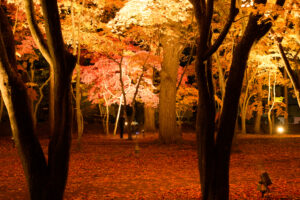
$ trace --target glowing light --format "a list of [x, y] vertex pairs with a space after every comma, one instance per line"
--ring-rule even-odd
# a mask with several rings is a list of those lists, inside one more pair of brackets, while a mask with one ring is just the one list
[[278, 126], [277, 129], [278, 134], [283, 134], [285, 130], [284, 129], [282, 126]]

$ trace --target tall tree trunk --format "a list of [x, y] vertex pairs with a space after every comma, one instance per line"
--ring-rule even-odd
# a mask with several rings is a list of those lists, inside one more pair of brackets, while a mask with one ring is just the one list
[[155, 109], [151, 107], [149, 107], [145, 105], [144, 108], [144, 131], [149, 132], [155, 132], [156, 128], [155, 127]]
[[[74, 16], [75, 10], [73, 5], [73, 1], [75, 0], [71, 0], [71, 10], [72, 26], [73, 46], [73, 55], [77, 54], [76, 72], [76, 95], [75, 100], [77, 129], [78, 135], [77, 142], [79, 149], [81, 145], [81, 140], [83, 133], [84, 127], [83, 116], [81, 110], [81, 85], [80, 81], [81, 71], [80, 66], [81, 46], [81, 42], [79, 38], [80, 36], [81, 18], [79, 18], [77, 30], [78, 39], [75, 43], [75, 21]], [[81, 16], [81, 14], [85, 5], [85, 1], [83, 0], [80, 11], [78, 15]]]
[[10, 25], [1, 7], [0, 8], [0, 89], [8, 114], [10, 121], [13, 136], [24, 170], [25, 176], [27, 180], [31, 197], [31, 199], [42, 199], [47, 181], [47, 167], [46, 160], [43, 154], [43, 152], [35, 133], [34, 122], [31, 108], [32, 104], [28, 96], [26, 86], [18, 75], [16, 65], [14, 39]]
[[[217, 135], [216, 142], [215, 160], [214, 165], [213, 180], [211, 189], [209, 192], [209, 199], [229, 199], [229, 165], [232, 141], [234, 134], [235, 121], [237, 116], [237, 110], [245, 69], [246, 71], [248, 57], [252, 46], [269, 31], [272, 25], [269, 21], [258, 22], [261, 17], [261, 15], [250, 14], [247, 26], [243, 35], [234, 50], [231, 67], [226, 87], [223, 110]], [[278, 0], [275, 4], [282, 6], [285, 2]], [[254, 3], [265, 3], [258, 0]]]
[[256, 101], [258, 102], [258, 108], [256, 114], [255, 120], [254, 131], [256, 133], [261, 133], [261, 119], [263, 111], [262, 104], [262, 86], [261, 82], [258, 82], [257, 91], [257, 97]]
[[39, 48], [47, 60], [53, 68], [54, 88], [52, 96], [54, 97], [54, 113], [53, 134], [50, 140], [48, 152], [48, 160], [47, 164], [40, 145], [35, 135], [34, 125], [30, 102], [23, 82], [17, 76], [13, 38], [9, 24], [1, 8], [0, 16], [1, 30], [0, 38], [1, 74], [1, 92], [5, 94], [5, 103], [8, 109], [12, 129], [16, 143], [21, 159], [26, 177], [29, 187], [31, 199], [36, 200], [52, 199], [59, 200], [63, 198], [68, 172], [69, 154], [71, 139], [72, 115], [71, 90], [71, 75], [76, 63], [75, 58], [66, 51], [62, 36], [58, 9], [56, 0], [41, 0], [44, 21], [47, 39], [47, 45], [44, 40], [40, 31], [34, 19], [33, 4], [32, 0], [25, 0], [26, 14], [28, 18], [30, 29]]
[[51, 137], [54, 133], [54, 103], [55, 99], [54, 86], [54, 70], [53, 61], [50, 54], [47, 44], [43, 38], [44, 38], [42, 33], [39, 28], [35, 18], [35, 14], [33, 2], [32, 0], [26, 0], [25, 2], [24, 0], [25, 11], [27, 20], [31, 34], [37, 46], [41, 53], [48, 63], [49, 65], [49, 77], [51, 77], [50, 81], [49, 90], [49, 122], [50, 135]]
[[177, 131], [176, 122], [176, 90], [177, 76], [179, 64], [179, 57], [181, 53], [182, 48], [178, 39], [174, 38], [169, 38], [165, 37], [163, 45], [163, 61], [161, 70], [160, 75], [160, 83], [159, 106], [159, 137], [161, 142], [166, 144], [171, 143], [178, 142], [181, 138], [181, 134]]

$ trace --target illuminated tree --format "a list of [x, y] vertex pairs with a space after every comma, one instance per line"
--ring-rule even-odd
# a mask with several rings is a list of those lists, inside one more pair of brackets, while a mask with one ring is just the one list
[[116, 33], [124, 33], [133, 26], [141, 26], [146, 34], [159, 39], [158, 40], [155, 47], [150, 42], [151, 50], [159, 52], [161, 50], [157, 47], [162, 45], [162, 52], [163, 60], [160, 75], [159, 128], [159, 136], [162, 143], [172, 143], [178, 141], [181, 137], [176, 126], [176, 91], [177, 75], [181, 53], [189, 38], [187, 36], [187, 30], [191, 17], [191, 4], [186, 0], [174, 1], [176, 0], [168, 1], [163, 0], [155, 1], [149, 0], [145, 1], [131, 0], [119, 11], [113, 21], [109, 22], [109, 25], [114, 29]]
[[[54, 109], [54, 133], [50, 139], [47, 162], [35, 133], [34, 122], [31, 109], [31, 105], [25, 85], [18, 75], [16, 69], [15, 52], [12, 31], [4, 12], [1, 7], [0, 15], [1, 31], [0, 30], [1, 60], [0, 64], [1, 76], [1, 81], [0, 86], [6, 107], [8, 111], [13, 134], [22, 163], [29, 188], [31, 199], [62, 199], [67, 179], [69, 158], [69, 152], [71, 140], [72, 114], [72, 109], [70, 88], [71, 76], [73, 70], [75, 66], [75, 59], [65, 50], [61, 32], [58, 12], [57, 1], [48, 1], [46, 0], [41, 2], [44, 15], [47, 40], [47, 45], [41, 35], [35, 36], [41, 41], [37, 46], [47, 53], [49, 61], [51, 62], [54, 70], [54, 92], [55, 96]], [[30, 18], [34, 16], [33, 9], [29, 10]], [[27, 5], [32, 5], [32, 1], [27, 0]], [[35, 31], [39, 30], [37, 26], [34, 26]]]
[[[217, 39], [211, 45], [211, 24], [214, 8], [214, 1], [192, 1], [195, 10], [195, 14], [198, 24], [200, 38], [197, 45], [197, 53], [196, 68], [197, 84], [199, 92], [196, 133], [197, 131], [198, 155], [201, 187], [203, 199], [229, 199], [229, 165], [232, 140], [233, 139], [238, 105], [245, 71], [249, 54], [252, 46], [264, 36], [270, 29], [272, 25], [271, 18], [264, 15], [265, 11], [257, 13], [257, 11], [251, 12], [243, 35], [239, 37], [233, 51], [231, 67], [226, 84], [223, 104], [221, 116], [218, 124], [214, 123], [215, 115], [215, 108], [214, 91], [212, 79], [211, 61], [210, 57], [217, 49], [222, 42], [228, 31], [230, 26], [234, 19], [237, 13], [236, 4], [235, 0], [231, 1], [231, 7], [227, 23]], [[253, 2], [259, 4], [263, 8], [266, 1], [257, 0]], [[276, 4], [282, 6], [285, 1], [277, 1]], [[273, 18], [277, 19], [277, 15], [273, 14]]]

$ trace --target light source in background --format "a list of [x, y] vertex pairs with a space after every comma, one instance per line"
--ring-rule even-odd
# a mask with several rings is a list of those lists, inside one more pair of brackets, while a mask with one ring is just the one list
[[283, 134], [285, 131], [284, 127], [282, 126], [278, 126], [276, 130], [278, 134]]

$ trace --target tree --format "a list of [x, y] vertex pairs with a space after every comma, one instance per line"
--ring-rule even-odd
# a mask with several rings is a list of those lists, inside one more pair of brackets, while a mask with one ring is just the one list
[[[214, 120], [215, 116], [215, 109], [213, 85], [212, 80], [211, 61], [210, 57], [220, 45], [225, 37], [237, 13], [236, 4], [235, 0], [231, 1], [230, 13], [226, 24], [218, 37], [212, 45], [211, 42], [211, 22], [214, 9], [214, 1], [192, 1], [195, 11], [195, 15], [197, 20], [200, 37], [197, 46], [196, 75], [199, 94], [196, 133], [197, 131], [198, 154], [201, 188], [203, 199], [229, 199], [229, 165], [232, 139], [233, 139], [238, 106], [244, 74], [247, 64], [248, 56], [252, 46], [271, 29], [272, 23], [268, 17], [263, 18], [264, 11], [260, 13], [256, 13], [252, 12], [248, 18], [248, 22], [242, 37], [238, 39], [237, 43], [234, 48], [230, 70], [226, 84], [225, 91], [225, 95], [221, 114], [219, 124], [215, 124]], [[254, 3], [264, 4], [266, 1], [256, 0]], [[277, 1], [276, 4], [282, 6], [285, 1]]]
[[[174, 1], [176, 0], [168, 1], [163, 0], [155, 1], [151, 0], [143, 1], [131, 0], [119, 11], [114, 19], [108, 24], [114, 29], [116, 33], [124, 33], [133, 26], [141, 26], [145, 31], [146, 35], [151, 35], [151, 38], [158, 38], [154, 48], [153, 49], [154, 44], [148, 43], [148, 46], [151, 46], [152, 51], [162, 54], [163, 58], [162, 67], [160, 73], [160, 87], [159, 120], [159, 136], [162, 143], [174, 143], [181, 139], [180, 133], [177, 131], [176, 122], [176, 94], [177, 72], [182, 50], [189, 40], [186, 33], [188, 32], [188, 25], [192, 19], [191, 12], [192, 5], [186, 0]], [[136, 9], [137, 5], [141, 9]]]
[[[29, 188], [31, 199], [62, 199], [67, 179], [69, 158], [69, 152], [71, 140], [72, 114], [72, 109], [70, 88], [71, 76], [73, 70], [75, 66], [75, 59], [65, 49], [62, 37], [58, 12], [57, 1], [42, 0], [41, 3], [44, 15], [47, 40], [47, 46], [42, 37], [36, 36], [42, 42], [44, 50], [48, 53], [54, 70], [54, 92], [55, 96], [54, 111], [54, 133], [51, 138], [49, 143], [48, 158], [47, 162], [35, 133], [34, 122], [31, 110], [31, 104], [24, 84], [17, 74], [16, 67], [15, 53], [11, 28], [6, 17], [1, 8], [0, 15], [1, 29], [0, 33], [1, 57], [0, 67], [1, 73], [1, 92], [3, 95], [5, 104], [9, 114], [13, 134], [22, 163]], [[30, 18], [34, 16], [33, 9], [29, 10]], [[27, 5], [32, 5], [32, 1], [26, 0]], [[39, 29], [36, 25], [33, 29]]]

